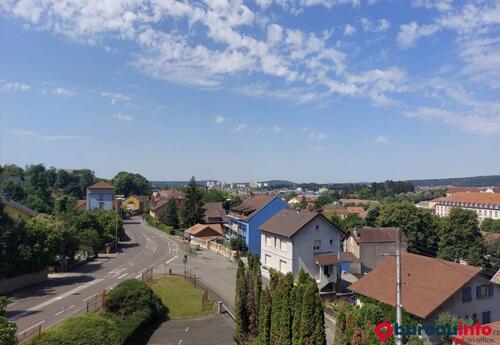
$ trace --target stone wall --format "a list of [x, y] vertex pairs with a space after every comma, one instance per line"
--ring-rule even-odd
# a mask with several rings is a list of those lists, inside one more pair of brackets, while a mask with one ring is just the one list
[[43, 282], [48, 279], [48, 270], [44, 268], [44, 270], [37, 272], [30, 273], [21, 275], [8, 279], [0, 280], [0, 294], [8, 293], [25, 287]]

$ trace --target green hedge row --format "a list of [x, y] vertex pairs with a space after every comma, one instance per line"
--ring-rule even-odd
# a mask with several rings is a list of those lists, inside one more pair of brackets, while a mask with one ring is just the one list
[[138, 337], [149, 326], [164, 319], [168, 313], [160, 300], [146, 283], [134, 279], [130, 279], [121, 283], [106, 296], [103, 312], [91, 314], [87, 313], [80, 316], [65, 320], [59, 327], [46, 331], [32, 340], [30, 345], [108, 345], [118, 345], [133, 344]]
[[175, 235], [176, 233], [175, 229], [171, 227], [152, 217], [148, 214], [144, 214], [143, 216], [145, 221], [147, 224], [160, 230], [171, 235]]

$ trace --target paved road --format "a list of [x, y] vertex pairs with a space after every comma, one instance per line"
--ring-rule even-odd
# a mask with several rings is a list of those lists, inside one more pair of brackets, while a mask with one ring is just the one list
[[130, 241], [121, 243], [121, 253], [102, 257], [82, 266], [70, 273], [51, 275], [49, 281], [38, 285], [21, 290], [9, 296], [7, 303], [7, 317], [11, 320], [16, 322], [19, 333], [41, 323], [43, 329], [50, 328], [68, 317], [79, 313], [86, 309], [86, 300], [116, 285], [120, 282], [129, 278], [138, 277], [145, 268], [175, 260], [178, 256], [179, 246], [177, 242], [157, 231], [140, 223], [137, 219], [126, 221], [124, 226]]

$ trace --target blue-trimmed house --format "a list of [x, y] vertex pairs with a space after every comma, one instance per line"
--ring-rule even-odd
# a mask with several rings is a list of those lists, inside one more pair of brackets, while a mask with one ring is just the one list
[[260, 256], [261, 246], [261, 235], [260, 226], [279, 211], [283, 209], [289, 209], [288, 205], [278, 196], [270, 194], [255, 194], [247, 198], [238, 206], [232, 208], [228, 216], [228, 235], [232, 238], [241, 238], [244, 240], [249, 252]]

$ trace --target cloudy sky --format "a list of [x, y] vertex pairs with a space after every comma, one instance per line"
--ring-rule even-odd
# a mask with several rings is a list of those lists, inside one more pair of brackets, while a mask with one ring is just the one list
[[0, 0], [0, 163], [42, 163], [60, 168], [90, 167], [101, 177], [111, 177], [121, 169], [140, 173], [151, 179], [185, 179], [194, 174], [199, 179], [246, 180], [280, 179], [326, 182], [369, 181], [396, 178], [452, 177], [500, 173], [500, 1], [410, 0], [196, 0]]

